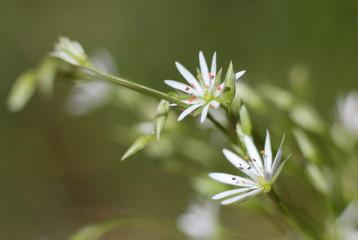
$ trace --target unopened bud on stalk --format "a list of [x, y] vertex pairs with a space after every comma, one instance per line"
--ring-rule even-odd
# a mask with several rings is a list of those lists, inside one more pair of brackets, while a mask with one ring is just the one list
[[155, 126], [155, 131], [158, 141], [160, 137], [160, 135], [164, 127], [168, 116], [169, 108], [169, 102], [165, 100], [161, 100], [158, 106], [156, 115]]
[[230, 104], [231, 104], [232, 101], [235, 95], [235, 75], [232, 62], [230, 62], [225, 78], [225, 87], [223, 91], [223, 97], [226, 102]]
[[315, 146], [315, 145], [302, 130], [296, 128], [296, 129], [293, 130], [293, 134], [304, 157], [311, 162], [315, 164], [319, 163], [318, 152]]
[[144, 135], [138, 138], [130, 147], [126, 152], [121, 159], [122, 161], [133, 155], [139, 151], [145, 148], [151, 141], [154, 135], [154, 133], [152, 133], [150, 134]]
[[326, 174], [325, 174], [314, 164], [308, 163], [306, 167], [307, 167], [307, 173], [309, 177], [312, 181], [317, 190], [324, 194], [329, 194], [331, 191], [329, 181], [327, 180], [330, 180], [326, 178]]
[[241, 127], [245, 135], [251, 136], [252, 126], [249, 114], [247, 109], [245, 105], [242, 105], [239, 111], [240, 119], [241, 123]]
[[11, 91], [8, 98], [7, 104], [8, 108], [12, 111], [20, 111], [33, 95], [36, 89], [37, 81], [38, 79], [36, 75], [36, 70], [30, 70], [26, 72], [19, 76], [11, 90]]

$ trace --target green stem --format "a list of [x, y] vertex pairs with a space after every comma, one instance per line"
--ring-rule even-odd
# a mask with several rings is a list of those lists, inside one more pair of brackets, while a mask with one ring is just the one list
[[[83, 74], [92, 80], [103, 80], [107, 82], [113, 83], [117, 85], [125, 87], [144, 94], [155, 98], [167, 100], [168, 102], [177, 104], [179, 106], [185, 108], [189, 107], [189, 105], [184, 103], [180, 100], [176, 98], [170, 96], [165, 93], [159, 91], [139, 84], [122, 79], [103, 72], [97, 69], [93, 68], [78, 68], [79, 72]], [[226, 129], [209, 114], [208, 117], [216, 127], [224, 133], [231, 141], [235, 142], [235, 139], [231, 136], [230, 132]]]
[[228, 104], [227, 110], [228, 112], [230, 125], [232, 130], [232, 134], [234, 139], [234, 142], [236, 142], [240, 148], [241, 144], [241, 143], [237, 134], [236, 128], [235, 124], [234, 119], [231, 108], [231, 104]]
[[284, 214], [292, 220], [299, 228], [302, 232], [308, 239], [312, 239], [312, 240], [316, 239], [320, 239], [319, 235], [316, 234], [314, 230], [311, 226], [309, 226], [290, 210], [289, 209], [280, 199], [272, 187], [271, 190], [269, 193], [270, 196], [276, 204], [282, 213]]
[[102, 80], [131, 89], [149, 96], [160, 99], [163, 99], [182, 107], [186, 108], [190, 105], [184, 103], [180, 100], [176, 98], [170, 96], [165, 93], [159, 91], [139, 84], [122, 79], [111, 75], [100, 71], [97, 69], [91, 68], [93, 69], [85, 68], [79, 68], [79, 71], [86, 74], [86, 76], [89, 76], [90, 78]]
[[220, 130], [226, 135], [228, 136], [228, 137], [231, 141], [231, 142], [235, 143], [236, 141], [235, 139], [226, 128], [221, 125], [211, 114], [208, 114], [208, 119]]
[[241, 234], [237, 232], [235, 232], [229, 229], [221, 227], [220, 229], [220, 233], [221, 232], [223, 236], [226, 236], [230, 238], [231, 239], [250, 240], [256, 240], [258, 239], [250, 236], [249, 236]]

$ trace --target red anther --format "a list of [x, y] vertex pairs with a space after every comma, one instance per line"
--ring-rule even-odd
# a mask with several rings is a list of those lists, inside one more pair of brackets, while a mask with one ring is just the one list
[[189, 89], [189, 87], [186, 87], [185, 90], [188, 91]]
[[214, 79], [214, 74], [213, 76], [210, 72], [209, 75], [210, 79]]
[[190, 96], [194, 99], [198, 98], [194, 95]]
[[193, 88], [195, 86], [194, 83], [190, 83], [190, 84]]
[[222, 87], [221, 89], [221, 86], [218, 86], [217, 89], [219, 91], [221, 91]]
[[212, 108], [214, 108], [214, 106], [212, 105], [209, 106]]
[[190, 102], [191, 102], [194, 100], [192, 99], [187, 100]]

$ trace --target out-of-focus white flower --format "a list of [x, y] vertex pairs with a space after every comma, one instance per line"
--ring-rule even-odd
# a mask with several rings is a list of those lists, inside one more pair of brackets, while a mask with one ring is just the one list
[[51, 54], [52, 56], [57, 57], [71, 64], [78, 66], [90, 66], [90, 64], [88, 60], [88, 58], [83, 48], [79, 42], [70, 40], [69, 38], [65, 37], [60, 37], [56, 45], [54, 50]]
[[358, 239], [358, 206], [357, 202], [351, 202], [344, 210], [338, 218], [336, 222], [336, 226], [338, 235], [338, 239], [350, 240], [354, 240]]
[[[220, 96], [223, 91], [225, 87], [225, 83], [216, 82], [217, 76], [216, 53], [214, 53], [212, 60], [210, 72], [204, 56], [201, 50], [199, 53], [200, 71], [196, 78], [183, 66], [178, 62], [175, 63], [177, 68], [180, 73], [189, 84], [183, 84], [183, 83], [171, 80], [165, 80], [164, 82], [168, 85], [173, 88], [189, 94], [190, 98], [188, 100], [184, 100], [183, 102], [190, 105], [192, 105], [182, 112], [178, 118], [178, 121], [182, 120], [185, 117], [192, 112], [197, 109], [201, 112], [201, 123], [204, 122], [207, 116], [209, 108], [218, 108], [223, 100]], [[240, 71], [242, 72], [236, 73], [235, 78], [237, 79], [243, 75], [246, 71]]]
[[338, 112], [340, 120], [343, 126], [349, 131], [358, 136], [358, 92], [356, 91], [352, 91], [344, 98], [339, 99], [338, 102]]
[[65, 103], [65, 107], [71, 115], [76, 115], [78, 116], [86, 114], [103, 105], [108, 102], [109, 98], [108, 92], [110, 87], [107, 83], [96, 81], [92, 81], [94, 82], [79, 83], [72, 92], [68, 99]]
[[[253, 197], [262, 192], [269, 192], [273, 183], [279, 175], [287, 159], [280, 165], [282, 154], [282, 150], [281, 150], [284, 139], [283, 137], [281, 144], [273, 161], [269, 132], [267, 131], [264, 150], [260, 152], [263, 158], [263, 161], [258, 151], [251, 138], [245, 135], [244, 140], [249, 156], [245, 157], [245, 160], [238, 156], [234, 153], [226, 149], [223, 150], [225, 157], [238, 169], [249, 177], [249, 178], [223, 173], [210, 173], [209, 176], [218, 181], [228, 184], [240, 187], [240, 188], [223, 192], [213, 196], [213, 199], [221, 199], [230, 196], [231, 197], [221, 202], [221, 204], [225, 205], [237, 202], [242, 202], [247, 200], [252, 197]], [[233, 197], [232, 195], [237, 195]]]
[[[114, 95], [112, 91], [113, 87], [111, 87], [108, 83], [100, 81], [96, 81], [84, 82], [79, 81], [79, 83], [75, 86], [68, 99], [65, 103], [65, 107], [71, 115], [76, 115], [78, 116], [86, 114], [108, 103]], [[96, 68], [104, 72], [116, 75], [117, 71], [114, 60], [108, 51], [103, 49], [100, 49], [91, 54], [91, 61]]]
[[218, 229], [218, 215], [219, 211], [218, 207], [208, 200], [204, 202], [195, 202], [189, 205], [187, 212], [178, 217], [177, 224], [181, 231], [185, 233], [190, 239], [201, 240], [205, 240], [214, 239], [216, 233]]

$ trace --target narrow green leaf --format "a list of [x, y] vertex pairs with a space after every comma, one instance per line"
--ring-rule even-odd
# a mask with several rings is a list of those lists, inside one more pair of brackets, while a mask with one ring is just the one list
[[36, 70], [29, 70], [18, 77], [10, 92], [9, 96], [7, 100], [7, 104], [8, 108], [12, 111], [20, 111], [33, 95], [36, 89], [36, 83], [37, 79]]
[[125, 153], [121, 159], [122, 161], [133, 155], [139, 151], [145, 148], [151, 141], [154, 135], [154, 133], [152, 133], [140, 137], [135, 141]]
[[156, 115], [155, 126], [155, 131], [158, 141], [160, 137], [160, 135], [164, 127], [168, 116], [169, 108], [169, 102], [165, 100], [161, 100], [158, 106]]

